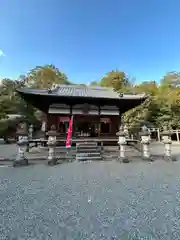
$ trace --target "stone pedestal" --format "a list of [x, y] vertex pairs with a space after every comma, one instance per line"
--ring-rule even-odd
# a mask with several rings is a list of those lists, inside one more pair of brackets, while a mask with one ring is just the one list
[[33, 134], [33, 127], [32, 123], [29, 127], [29, 138], [31, 141]]
[[18, 150], [16, 158], [13, 161], [13, 165], [14, 167], [19, 166], [29, 165], [28, 164], [28, 160], [25, 155], [28, 145], [28, 132], [25, 127], [25, 126], [23, 127], [17, 131], [17, 135], [18, 139], [17, 142]]
[[46, 134], [46, 129], [47, 125], [46, 127], [46, 121], [43, 121], [41, 127], [41, 129], [39, 133], [39, 138], [40, 140], [39, 147], [45, 146], [45, 142], [44, 141], [46, 138], [48, 134]]
[[124, 127], [124, 129], [125, 137], [128, 138], [130, 138], [129, 134], [129, 130], [126, 124]]
[[42, 121], [41, 130], [42, 132], [46, 132], [46, 121]]
[[125, 146], [127, 145], [126, 138], [126, 132], [125, 134], [123, 126], [120, 126], [119, 130], [120, 131], [115, 134], [118, 136], [119, 152], [119, 158], [120, 162], [127, 163], [129, 163], [129, 159], [125, 156], [126, 151]]
[[30, 140], [32, 140], [33, 130], [33, 126], [32, 123], [29, 127], [28, 131], [28, 135], [29, 141], [27, 145], [26, 151], [29, 152], [30, 146]]
[[172, 156], [172, 147], [171, 132], [166, 128], [168, 127], [164, 127], [164, 129], [162, 133], [161, 132], [162, 140], [162, 141], [164, 145], [164, 159], [167, 161], [176, 161], [176, 158]]
[[153, 161], [153, 160], [150, 153], [149, 149], [150, 141], [151, 137], [150, 139], [150, 133], [147, 127], [145, 126], [143, 126], [139, 135], [140, 135], [141, 139], [142, 149], [142, 156], [143, 160], [149, 161]]
[[47, 144], [49, 149], [48, 154], [48, 165], [55, 165], [57, 164], [57, 160], [55, 156], [55, 152], [56, 140], [57, 133], [55, 127], [56, 126], [52, 126], [50, 132], [49, 130], [47, 134], [48, 136], [48, 140]]

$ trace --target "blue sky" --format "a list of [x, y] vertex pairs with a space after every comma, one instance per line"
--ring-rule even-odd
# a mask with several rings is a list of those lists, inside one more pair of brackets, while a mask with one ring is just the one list
[[180, 4], [180, 0], [11, 0], [0, 0], [0, 76], [15, 78], [21, 74], [25, 74], [30, 69], [37, 65], [50, 64], [54, 64], [65, 72], [72, 81], [77, 82], [89, 82], [94, 80], [98, 80], [107, 72], [117, 68], [118, 69], [126, 72], [131, 76], [136, 77], [137, 81], [150, 80], [159, 80], [167, 71], [180, 71], [180, 13], [179, 15]]

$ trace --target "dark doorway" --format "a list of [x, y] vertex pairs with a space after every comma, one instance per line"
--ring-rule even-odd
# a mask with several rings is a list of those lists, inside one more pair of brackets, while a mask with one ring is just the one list
[[78, 123], [78, 125], [76, 131], [78, 136], [94, 137], [97, 137], [98, 135], [98, 131], [97, 124], [92, 122], [93, 123], [87, 122], [82, 122]]
[[101, 133], [105, 133], [103, 134], [107, 133], [107, 135], [110, 131], [110, 123], [106, 122], [102, 122], [101, 125]]

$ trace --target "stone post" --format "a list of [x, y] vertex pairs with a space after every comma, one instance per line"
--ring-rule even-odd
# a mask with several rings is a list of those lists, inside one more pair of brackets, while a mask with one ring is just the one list
[[176, 161], [176, 158], [174, 157], [172, 157], [172, 146], [171, 133], [168, 129], [167, 126], [165, 126], [162, 133], [161, 132], [162, 140], [162, 141], [164, 145], [164, 159], [168, 161]]
[[18, 129], [17, 133], [18, 141], [17, 139], [18, 150], [17, 155], [13, 162], [13, 166], [15, 167], [17, 166], [28, 165], [28, 160], [25, 156], [26, 151], [28, 144], [28, 132], [26, 126], [26, 124], [24, 124]]
[[47, 136], [48, 134], [48, 141], [47, 143], [49, 151], [48, 152], [48, 165], [55, 165], [57, 164], [57, 160], [55, 156], [55, 152], [56, 140], [57, 133], [55, 125], [54, 125], [50, 127], [52, 128], [50, 129], [52, 130], [48, 131]]
[[29, 127], [28, 131], [28, 135], [29, 139], [26, 151], [29, 152], [30, 146], [30, 142], [32, 139], [33, 130], [33, 126], [32, 123]]
[[116, 134], [118, 137], [118, 143], [120, 147], [119, 158], [119, 160], [123, 162], [124, 163], [129, 163], [129, 159], [125, 156], [125, 149], [126, 151], [125, 146], [127, 144], [126, 139], [126, 132], [125, 134], [123, 126], [120, 126], [119, 130]]
[[124, 129], [125, 137], [128, 138], [129, 138], [129, 131], [127, 125], [124, 125]]
[[143, 126], [139, 135], [140, 135], [141, 139], [142, 149], [142, 156], [143, 160], [152, 161], [154, 160], [152, 159], [151, 156], [149, 149], [149, 145], [151, 140], [150, 137], [150, 132], [146, 126]]
[[39, 137], [43, 140], [46, 139], [46, 132], [47, 126], [46, 121], [43, 121], [41, 127], [41, 137]]
[[46, 132], [46, 121], [42, 121], [41, 130], [42, 132]]
[[32, 139], [33, 131], [33, 125], [32, 123], [29, 127], [29, 139]]

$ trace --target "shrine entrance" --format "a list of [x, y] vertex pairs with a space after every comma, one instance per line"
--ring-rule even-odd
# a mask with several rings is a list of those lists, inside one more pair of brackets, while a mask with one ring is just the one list
[[120, 117], [119, 112], [119, 108], [118, 110], [109, 106], [101, 106], [101, 111], [97, 109], [98, 107], [86, 104], [80, 104], [74, 105], [71, 109], [66, 105], [62, 105], [60, 106], [56, 104], [50, 107], [49, 112], [48, 120], [51, 126], [54, 123], [57, 127], [60, 137], [66, 137], [70, 119], [73, 115], [73, 130], [72, 137], [76, 138], [81, 137], [88, 138], [86, 137], [92, 138], [107, 137], [116, 136], [116, 132], [118, 131], [119, 127]]
[[95, 116], [75, 116], [74, 122], [75, 126], [75, 133], [76, 137], [98, 137], [99, 127], [99, 121], [97, 117]]

